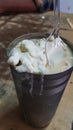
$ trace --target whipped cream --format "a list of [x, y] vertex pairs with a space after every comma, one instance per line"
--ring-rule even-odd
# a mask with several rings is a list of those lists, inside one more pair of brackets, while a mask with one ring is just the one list
[[20, 42], [10, 51], [8, 61], [9, 64], [14, 66], [15, 69], [19, 72], [25, 72], [41, 74], [53, 74], [65, 71], [66, 70], [73, 66], [73, 54], [72, 50], [68, 47], [68, 45], [64, 43], [62, 39], [60, 37], [54, 38], [52, 35], [51, 39], [47, 40], [45, 38], [39, 39], [31, 39], [31, 40], [29, 39], [23, 40]]

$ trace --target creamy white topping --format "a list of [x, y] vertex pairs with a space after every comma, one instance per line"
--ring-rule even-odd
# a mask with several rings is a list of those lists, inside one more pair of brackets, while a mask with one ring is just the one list
[[66, 70], [73, 66], [73, 53], [69, 47], [62, 41], [60, 37], [59, 37], [55, 39], [53, 38], [55, 37], [51, 37], [51, 39], [46, 41], [46, 39], [45, 38], [41, 39], [33, 39], [29, 40], [27, 39], [20, 42], [10, 51], [8, 62], [9, 64], [13, 65], [18, 72], [25, 72], [46, 74], [53, 74], [61, 72]]

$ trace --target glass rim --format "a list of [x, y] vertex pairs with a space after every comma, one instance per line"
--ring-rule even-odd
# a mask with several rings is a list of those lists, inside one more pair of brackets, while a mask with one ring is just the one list
[[[29, 39], [40, 38], [45, 37], [45, 38], [49, 36], [51, 34], [45, 33], [31, 33], [27, 34], [24, 34], [14, 39], [9, 45], [7, 49], [7, 59], [9, 57], [8, 54], [12, 48], [16, 45], [18, 45], [16, 44], [23, 40], [25, 39]], [[48, 76], [56, 75], [60, 75], [64, 73], [66, 73], [70, 71], [73, 71], [73, 66], [72, 66], [66, 70], [64, 70], [64, 71], [52, 74], [39, 74], [35, 73], [35, 75], [43, 75], [45, 76], [50, 75]], [[62, 39], [71, 49], [73, 52], [73, 44], [68, 40], [62, 37], [61, 36]], [[34, 73], [26, 72], [19, 72], [17, 71], [20, 75], [20, 73], [27, 73], [32, 74]], [[15, 69], [14, 70], [16, 71]]]

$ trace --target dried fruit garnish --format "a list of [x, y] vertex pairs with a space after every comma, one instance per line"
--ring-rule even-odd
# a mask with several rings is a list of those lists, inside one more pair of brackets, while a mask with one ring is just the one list
[[28, 52], [28, 49], [23, 46], [25, 45], [21, 44], [19, 47], [22, 53], [23, 52]]
[[22, 65], [22, 63], [20, 59], [18, 63], [16, 66], [18, 66]]

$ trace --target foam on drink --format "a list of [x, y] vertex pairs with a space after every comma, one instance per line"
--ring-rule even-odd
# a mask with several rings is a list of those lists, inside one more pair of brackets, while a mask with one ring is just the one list
[[[48, 40], [46, 45], [46, 38], [36, 39], [29, 39], [23, 40], [16, 45], [10, 52], [9, 54], [8, 63], [13, 66], [14, 66], [15, 70], [17, 70], [19, 72], [25, 72], [41, 74], [53, 74], [65, 71], [66, 70], [73, 66], [73, 54], [72, 50], [68, 47], [68, 45], [64, 43], [62, 39], [60, 37], [54, 38], [52, 35], [51, 40]], [[44, 46], [47, 45], [46, 47]]]

